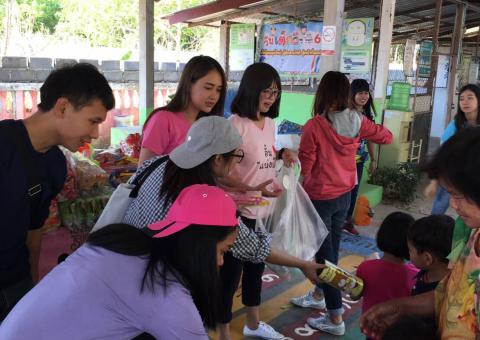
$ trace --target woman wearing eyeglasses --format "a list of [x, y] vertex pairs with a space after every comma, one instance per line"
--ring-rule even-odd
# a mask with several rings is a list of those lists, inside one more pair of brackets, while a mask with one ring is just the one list
[[[230, 120], [242, 137], [243, 142], [240, 147], [244, 152], [245, 156], [241, 163], [235, 165], [229, 175], [221, 179], [220, 183], [246, 191], [256, 190], [261, 192], [264, 197], [278, 197], [281, 193], [280, 186], [272, 182], [275, 177], [275, 163], [278, 158], [282, 159], [289, 165], [295, 160], [295, 156], [291, 151], [282, 149], [278, 152], [275, 148], [275, 125], [273, 118], [278, 116], [279, 110], [281, 87], [280, 77], [273, 67], [265, 63], [256, 63], [251, 65], [245, 70], [237, 93], [232, 103]], [[243, 270], [242, 285], [242, 302], [247, 308], [247, 319], [243, 332], [245, 336], [252, 336], [268, 339], [280, 339], [284, 337], [266, 323], [260, 321], [259, 312], [259, 307], [261, 300], [262, 275], [265, 267], [264, 263], [242, 262], [227, 253], [225, 260], [225, 264], [220, 274], [224, 283], [223, 300], [220, 316], [220, 340], [231, 340], [229, 325], [232, 318], [231, 312], [233, 297], [239, 283], [240, 277]], [[241, 208], [241, 218], [244, 224], [251, 230], [255, 229], [256, 219], [268, 211], [263, 207], [250, 207]]]

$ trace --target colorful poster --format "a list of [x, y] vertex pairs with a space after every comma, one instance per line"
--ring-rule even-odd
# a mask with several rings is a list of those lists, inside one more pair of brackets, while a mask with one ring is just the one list
[[234, 71], [243, 71], [248, 66], [254, 62], [255, 31], [255, 24], [232, 24], [230, 27], [229, 59], [229, 70]]
[[416, 40], [412, 39], [407, 39], [405, 45], [404, 56], [404, 60], [403, 67], [405, 76], [410, 77], [414, 76], [413, 67], [414, 55], [416, 44]]
[[321, 48], [323, 56], [324, 55], [335, 55], [336, 53], [335, 49], [336, 37], [336, 26], [323, 26], [322, 33]]
[[432, 41], [423, 41], [420, 45], [419, 55], [418, 70], [418, 77], [423, 78], [427, 78], [430, 76], [433, 45]]
[[341, 62], [340, 71], [342, 72], [356, 74], [365, 74], [370, 73], [371, 69], [372, 51], [372, 39], [374, 24], [374, 18], [357, 18], [355, 19], [345, 19], [343, 23], [341, 49]]
[[322, 53], [321, 46], [322, 22], [308, 22], [300, 24], [268, 24], [263, 26], [262, 30], [263, 34], [260, 55], [260, 61], [265, 62], [273, 66], [280, 73], [284, 75], [310, 75], [319, 73], [320, 65], [320, 57]]

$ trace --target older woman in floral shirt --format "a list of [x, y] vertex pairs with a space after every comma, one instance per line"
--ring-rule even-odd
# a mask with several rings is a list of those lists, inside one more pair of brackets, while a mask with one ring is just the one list
[[479, 333], [480, 287], [479, 275], [480, 271], [480, 179], [478, 175], [480, 168], [480, 128], [469, 128], [459, 133], [443, 144], [426, 169], [430, 177], [438, 180], [450, 195], [450, 205], [459, 215], [455, 228], [452, 252], [449, 256], [451, 263], [452, 271], [439, 285], [435, 291], [402, 299], [392, 300], [386, 303], [375, 306], [362, 316], [360, 323], [362, 331], [370, 337], [380, 338], [385, 330], [406, 314], [424, 316], [436, 316], [439, 335], [443, 339], [475, 339]]

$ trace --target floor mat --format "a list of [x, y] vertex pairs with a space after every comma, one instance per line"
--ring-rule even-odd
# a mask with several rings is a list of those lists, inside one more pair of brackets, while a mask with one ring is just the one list
[[[268, 323], [284, 335], [286, 340], [293, 339], [338, 339], [338, 336], [329, 335], [313, 329], [306, 324], [307, 318], [319, 316], [323, 311], [295, 307], [289, 303], [289, 298], [301, 295], [312, 289], [312, 284], [306, 280], [300, 271], [296, 269], [289, 270], [289, 277], [281, 277], [267, 268], [263, 276], [262, 301], [260, 308], [261, 320]], [[342, 234], [339, 266], [349, 271], [354, 271], [359, 264], [370, 254], [378, 251], [375, 240], [364, 236], [354, 236]], [[361, 314], [361, 301], [351, 301], [347, 296], [343, 296], [343, 305], [345, 311], [344, 318], [346, 326], [346, 334], [341, 338], [346, 339], [364, 339], [357, 324]], [[255, 339], [243, 336], [242, 331], [245, 324], [245, 316], [246, 310], [241, 303], [241, 295], [238, 291], [235, 297], [233, 319], [231, 323], [232, 339]], [[210, 333], [211, 338], [215, 340], [218, 336], [214, 333]]]

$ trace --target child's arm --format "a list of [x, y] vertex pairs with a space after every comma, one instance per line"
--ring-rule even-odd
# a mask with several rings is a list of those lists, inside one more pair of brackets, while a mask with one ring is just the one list
[[431, 180], [430, 182], [424, 190], [424, 192], [423, 193], [426, 198], [432, 198], [434, 197], [436, 193], [438, 188], [438, 184], [437, 180]]

